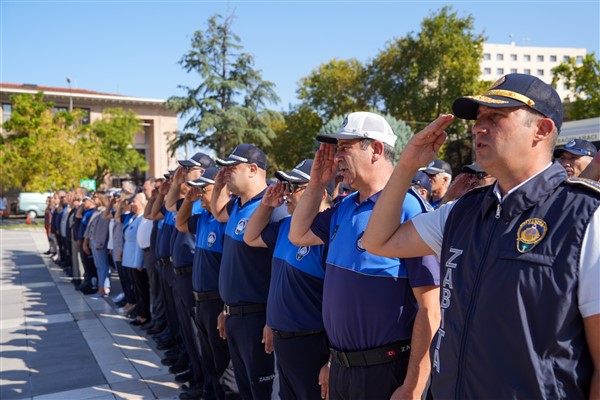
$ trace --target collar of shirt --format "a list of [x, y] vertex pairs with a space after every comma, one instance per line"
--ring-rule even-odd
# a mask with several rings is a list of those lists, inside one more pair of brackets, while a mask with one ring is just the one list
[[552, 162], [550, 162], [547, 166], [526, 180], [522, 182], [518, 185], [508, 191], [504, 197], [502, 197], [497, 180], [494, 185], [493, 192], [494, 194], [497, 198], [500, 203], [501, 203], [512, 193], [540, 174], [547, 170], [552, 164]]

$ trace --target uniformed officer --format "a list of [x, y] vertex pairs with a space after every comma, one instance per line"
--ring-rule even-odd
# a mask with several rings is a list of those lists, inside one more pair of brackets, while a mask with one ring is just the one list
[[447, 137], [444, 130], [453, 120], [453, 115], [443, 115], [411, 139], [404, 149], [394, 173], [375, 208], [363, 241], [369, 251], [406, 257], [436, 253], [444, 266], [441, 303], [443, 320], [432, 347], [432, 390], [434, 398], [560, 398], [571, 399], [600, 398], [600, 292], [597, 285], [600, 279], [600, 192], [594, 182], [569, 178], [560, 164], [552, 162], [552, 153], [562, 122], [562, 102], [553, 88], [536, 77], [523, 74], [510, 74], [503, 77], [482, 95], [458, 98], [452, 106], [457, 117], [476, 121], [473, 127], [478, 164], [497, 179], [496, 184], [471, 190], [455, 202], [401, 224], [397, 223], [406, 189], [414, 172], [433, 158]]
[[[318, 399], [321, 394], [319, 383], [319, 372], [329, 359], [328, 344], [322, 317], [323, 280], [325, 275], [325, 246], [295, 246], [288, 239], [291, 216], [269, 224], [271, 213], [285, 202], [289, 214], [293, 214], [295, 208], [308, 184], [313, 160], [307, 158], [290, 171], [278, 171], [274, 174], [280, 182], [270, 186], [257, 209], [248, 222], [243, 240], [252, 247], [273, 248], [272, 268], [267, 307], [267, 324], [273, 334], [273, 343], [265, 343], [266, 346], [273, 345], [277, 359], [280, 387], [280, 398], [285, 399]], [[320, 205], [320, 212], [330, 207], [335, 183], [332, 181], [323, 192]]]
[[579, 177], [589, 164], [597, 153], [596, 147], [590, 141], [579, 139], [573, 139], [568, 142], [562, 147], [554, 150], [554, 157], [565, 169], [569, 177]]
[[[362, 237], [372, 210], [393, 169], [395, 135], [383, 116], [367, 112], [349, 113], [337, 134], [316, 137], [323, 142], [315, 156], [310, 181], [292, 216], [289, 238], [297, 246], [328, 244], [323, 300], [323, 320], [330, 343], [332, 359], [328, 386], [325, 378], [321, 380], [324, 396], [328, 388], [330, 399], [390, 398], [395, 393], [400, 396], [420, 397], [429, 376], [429, 359], [427, 352], [439, 320], [439, 266], [434, 257], [407, 260], [376, 256], [367, 252], [362, 245]], [[356, 190], [330, 209], [318, 212], [325, 185], [336, 176], [339, 167], [344, 184]], [[423, 199], [411, 191], [404, 204], [405, 211], [397, 220], [406, 220], [425, 210]], [[333, 143], [338, 143], [336, 152]]]
[[[211, 200], [211, 211], [217, 220], [226, 224], [223, 255], [219, 277], [219, 293], [225, 305], [227, 340], [240, 394], [244, 399], [270, 399], [275, 376], [273, 355], [265, 353], [262, 341], [265, 322], [272, 252], [268, 249], [251, 247], [244, 243], [243, 237], [247, 221], [258, 206], [266, 190], [266, 156], [262, 150], [252, 144], [239, 144], [226, 159], [217, 159], [217, 163], [223, 167], [216, 176], [213, 196]], [[273, 220], [279, 219], [283, 216], [273, 214]], [[237, 196], [230, 200], [229, 192]]]

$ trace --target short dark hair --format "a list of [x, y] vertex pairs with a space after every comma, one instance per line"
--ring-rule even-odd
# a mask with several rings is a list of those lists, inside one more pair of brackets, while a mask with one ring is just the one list
[[[385, 159], [393, 164], [395, 159], [395, 149], [391, 146], [389, 144], [383, 143], [384, 147], [384, 152], [383, 154]], [[360, 143], [360, 146], [361, 150], [365, 150], [376, 140], [372, 139], [367, 139], [361, 139], [359, 143]]]

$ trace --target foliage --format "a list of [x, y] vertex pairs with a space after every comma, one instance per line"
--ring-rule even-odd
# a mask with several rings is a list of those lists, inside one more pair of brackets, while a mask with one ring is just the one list
[[[371, 109], [370, 112], [377, 113], [382, 115], [386, 120], [398, 138], [395, 144], [396, 157], [394, 158], [397, 160], [406, 143], [409, 141], [413, 134], [411, 128], [403, 121], [395, 118], [389, 114], [381, 114], [377, 110]], [[337, 133], [344, 120], [345, 117], [337, 115], [321, 128], [319, 134], [325, 135], [330, 134]]]
[[146, 170], [148, 166], [143, 155], [133, 148], [136, 133], [141, 129], [140, 122], [134, 112], [116, 108], [114, 109], [106, 109], [103, 113], [102, 118], [95, 121], [91, 128], [92, 132], [99, 140], [101, 144], [99, 150], [99, 157], [97, 158], [94, 179], [101, 180], [108, 174], [122, 174], [133, 171], [135, 169]]
[[342, 60], [333, 59], [327, 63], [323, 63], [308, 76], [300, 79], [300, 86], [297, 91], [299, 99], [303, 100], [304, 104], [313, 108], [322, 118], [326, 123], [336, 115], [344, 114], [368, 108], [367, 101], [367, 72], [364, 66], [356, 59]]
[[304, 159], [313, 158], [315, 150], [313, 144], [322, 124], [320, 116], [314, 111], [308, 107], [301, 105], [284, 114], [284, 122], [276, 121], [272, 127], [277, 136], [266, 150], [267, 156], [269, 159], [269, 164], [275, 170], [288, 170], [292, 168]]
[[0, 179], [5, 187], [21, 188], [22, 190], [42, 192], [59, 188], [77, 186], [80, 179], [89, 177], [99, 153], [99, 141], [91, 132], [88, 126], [79, 123], [83, 115], [78, 111], [69, 112], [63, 111], [53, 112], [53, 103], [43, 101], [43, 92], [35, 95], [17, 95], [11, 96], [12, 109], [11, 118], [3, 124], [3, 129], [10, 133], [3, 137], [0, 146], [0, 167], [2, 171]]
[[585, 55], [582, 62], [579, 66], [574, 57], [570, 57], [568, 61], [552, 69], [553, 75], [552, 85], [556, 85], [560, 81], [564, 82], [567, 88], [576, 94], [574, 98], [567, 97], [563, 102], [572, 103], [564, 109], [569, 111], [569, 115], [565, 115], [566, 120], [575, 120], [596, 117], [600, 116], [600, 63], [594, 53]]
[[178, 86], [186, 91], [186, 96], [172, 96], [167, 103], [168, 107], [177, 111], [183, 116], [189, 116], [184, 128], [185, 134], [179, 135], [170, 145], [171, 150], [184, 145], [191, 141], [194, 145], [214, 148], [219, 157], [226, 156], [238, 143], [249, 142], [261, 146], [268, 146], [275, 135], [269, 123], [280, 115], [265, 108], [268, 103], [275, 103], [279, 100], [274, 91], [274, 83], [262, 79], [260, 70], [254, 69], [254, 60], [252, 56], [241, 51], [240, 39], [232, 30], [233, 14], [225, 18], [217, 14], [209, 18], [206, 31], [196, 31], [191, 40], [191, 48], [181, 59], [179, 63], [187, 73], [192, 72], [200, 77], [200, 83], [196, 86]]

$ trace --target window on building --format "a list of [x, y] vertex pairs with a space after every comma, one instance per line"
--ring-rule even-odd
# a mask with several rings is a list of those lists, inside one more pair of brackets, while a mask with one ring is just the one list
[[531, 61], [531, 56], [527, 54], [522, 57], [524, 57], [524, 61], [528, 61], [527, 62]]
[[68, 108], [66, 107], [56, 106], [54, 107], [53, 108], [53, 114], [56, 114], [58, 112], [67, 112], [68, 110]]
[[491, 73], [491, 68], [484, 68], [484, 75], [490, 75]]
[[495, 72], [499, 75], [503, 75], [504, 73], [504, 68], [497, 68], [497, 72]]
[[583, 60], [583, 56], [577, 56], [576, 60], [577, 64], [582, 64]]
[[569, 60], [569, 56], [563, 56], [563, 62], [568, 62]]
[[531, 70], [529, 69], [524, 69], [524, 73], [527, 74], [531, 74]]
[[2, 105], [2, 123], [6, 122], [7, 121], [11, 118], [12, 110], [12, 105], [7, 103], [3, 104]]
[[518, 72], [516, 68], [512, 68], [510, 71], [512, 72], [510, 73], [517, 73]]
[[483, 58], [485, 60], [490, 60], [491, 58], [490, 53], [484, 53]]
[[537, 75], [539, 76], [543, 76], [544, 74], [544, 70], [542, 69], [538, 69], [537, 71]]
[[538, 55], [537, 57], [537, 61], [540, 62], [544, 62], [544, 56], [542, 55]]
[[517, 54], [511, 54], [510, 57], [511, 61], [517, 61]]
[[498, 53], [496, 57], [496, 60], [499, 61], [503, 61], [504, 59], [504, 55], [500, 53]]
[[550, 61], [552, 62], [556, 62], [557, 60], [557, 56], [555, 55], [551, 55], [550, 57]]

